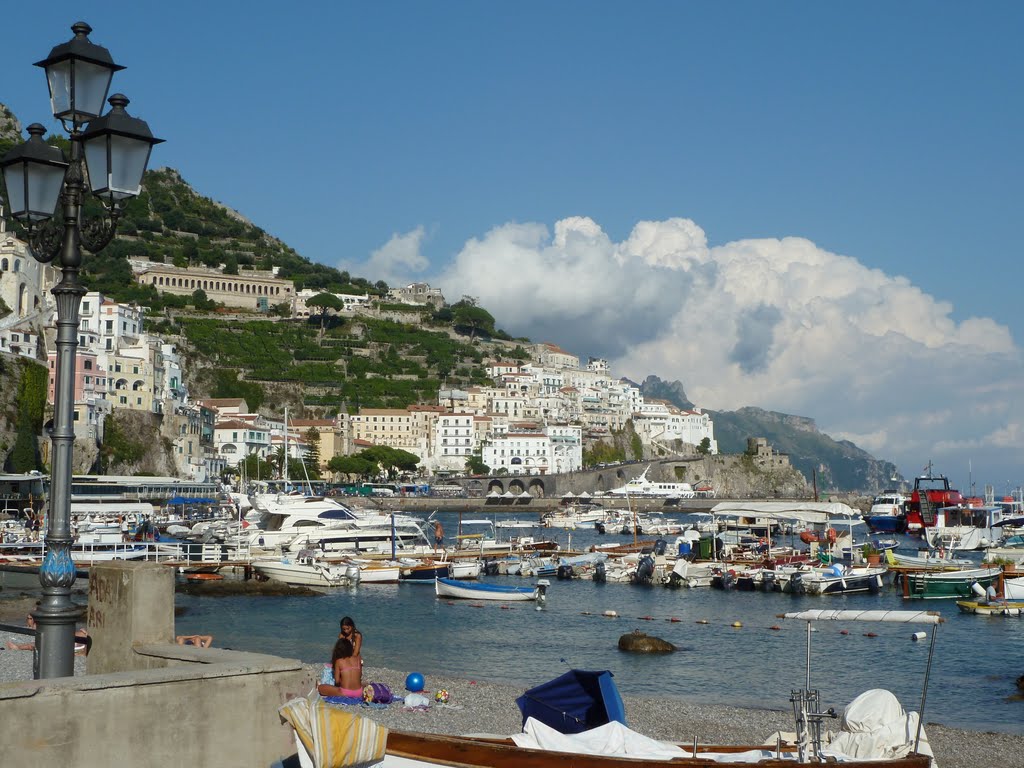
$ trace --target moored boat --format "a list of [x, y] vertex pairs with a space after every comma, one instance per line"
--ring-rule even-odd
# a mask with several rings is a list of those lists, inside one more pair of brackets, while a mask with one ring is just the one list
[[308, 553], [301, 553], [299, 557], [260, 558], [252, 561], [253, 568], [264, 577], [293, 585], [328, 587], [337, 587], [357, 583], [359, 579], [359, 567], [354, 564], [332, 564]]
[[436, 578], [435, 583], [435, 592], [438, 597], [509, 602], [507, 601], [528, 601], [543, 600], [548, 582], [542, 579], [533, 587], [527, 587], [500, 585], [489, 583], [467, 583], [447, 578]]
[[1000, 578], [1001, 569], [997, 567], [982, 567], [953, 571], [921, 572], [909, 571], [905, 574], [906, 585], [903, 597], [927, 599], [958, 598], [970, 598], [974, 593], [973, 587], [976, 583], [983, 590]]
[[975, 601], [957, 601], [957, 605], [961, 612], [971, 614], [987, 616], [1009, 616], [1018, 617], [1024, 615], [1024, 602], [1018, 601]]
[[401, 564], [400, 581], [404, 583], [432, 584], [436, 578], [449, 578], [451, 574], [451, 566], [449, 562], [444, 562], [428, 560], [424, 561], [416, 561], [402, 560]]

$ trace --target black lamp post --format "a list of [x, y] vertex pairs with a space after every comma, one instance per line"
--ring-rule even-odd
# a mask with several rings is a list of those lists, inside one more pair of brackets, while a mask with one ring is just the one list
[[[80, 303], [86, 290], [78, 278], [83, 246], [95, 253], [111, 241], [124, 203], [139, 192], [152, 146], [162, 140], [153, 137], [144, 121], [129, 117], [124, 109], [129, 99], [117, 93], [108, 100], [112, 108], [106, 116], [101, 115], [113, 73], [124, 68], [114, 63], [106, 49], [89, 42], [90, 25], [80, 22], [72, 26], [73, 39], [52, 49], [50, 57], [35, 64], [46, 71], [54, 117], [60, 119], [71, 140], [71, 162], [65, 162], [62, 151], [43, 142], [44, 127], [37, 123], [28, 126], [29, 141], [10, 150], [1, 161], [11, 215], [25, 225], [33, 258], [47, 264], [59, 256], [62, 278], [52, 290], [57, 306], [57, 351], [51, 485], [45, 556], [39, 575], [44, 597], [35, 613], [40, 679], [74, 675], [74, 628], [82, 610], [69, 598], [76, 571], [71, 555], [70, 505], [72, 476], [74, 381]], [[88, 221], [82, 220], [82, 204], [86, 181], [105, 209], [103, 217]], [[63, 221], [53, 220], [59, 199]]]

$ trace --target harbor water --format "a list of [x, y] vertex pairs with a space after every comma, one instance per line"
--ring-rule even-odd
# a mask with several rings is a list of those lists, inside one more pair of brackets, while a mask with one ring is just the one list
[[[791, 691], [805, 686], [807, 623], [779, 618], [779, 614], [807, 609], [939, 610], [945, 621], [938, 626], [924, 719], [953, 727], [1024, 734], [1024, 701], [1017, 697], [1016, 678], [1024, 674], [1024, 619], [961, 615], [953, 600], [905, 600], [889, 585], [879, 594], [821, 597], [698, 588], [693, 590], [551, 579], [547, 602], [540, 611], [531, 603], [503, 604], [437, 599], [431, 585], [366, 584], [309, 597], [200, 597], [178, 594], [177, 632], [212, 634], [218, 646], [320, 662], [328, 660], [341, 616], [352, 616], [364, 637], [363, 655], [367, 665], [426, 674], [443, 672], [466, 678], [534, 686], [571, 668], [610, 669], [623, 694], [788, 710]], [[810, 681], [826, 705], [840, 709], [864, 689], [883, 688], [893, 691], [907, 709], [920, 709], [930, 641], [912, 637], [933, 627], [915, 624], [819, 622], [812, 625]], [[665, 639], [679, 648], [673, 654], [629, 654], [617, 650], [619, 636], [637, 630]], [[574, 530], [572, 548], [620, 539]], [[532, 583], [535, 579], [493, 576], [482, 580], [517, 585]], [[457, 515], [439, 514], [450, 540], [458, 525]], [[563, 546], [569, 534], [559, 531]]]

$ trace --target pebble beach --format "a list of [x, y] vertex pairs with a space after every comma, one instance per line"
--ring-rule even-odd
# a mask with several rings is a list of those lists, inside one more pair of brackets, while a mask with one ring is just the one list
[[[528, 687], [541, 681], [516, 686], [444, 675], [429, 675], [426, 680], [426, 691], [449, 690], [449, 704], [432, 704], [425, 709], [406, 708], [398, 701], [384, 708], [358, 707], [360, 713], [393, 729], [450, 734], [485, 734], [508, 735], [521, 730], [521, 715], [514, 701]], [[702, 743], [739, 744], [760, 744], [776, 731], [791, 731], [794, 726], [790, 711], [710, 706], [666, 698], [625, 696], [624, 700], [629, 727], [651, 737], [688, 744], [696, 737]], [[1024, 768], [1024, 741], [1018, 735], [966, 731], [926, 722], [926, 730], [935, 755], [938, 768]], [[32, 679], [32, 652], [6, 649], [7, 641], [25, 642], [23, 636], [0, 631], [0, 683]], [[397, 695], [404, 694], [405, 673], [385, 668], [366, 666], [362, 681], [384, 683]], [[0, 611], [0, 622], [20, 624], [28, 607], [19, 601], [4, 601]], [[85, 675], [85, 659], [75, 658], [75, 675]]]

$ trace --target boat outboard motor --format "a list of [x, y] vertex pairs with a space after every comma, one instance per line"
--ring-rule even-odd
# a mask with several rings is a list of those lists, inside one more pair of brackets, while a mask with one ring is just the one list
[[599, 534], [604, 535], [606, 532], [606, 528], [604, 523], [600, 521], [596, 521], [594, 525], [595, 531]]
[[607, 577], [605, 563], [601, 561], [595, 565], [593, 577], [593, 581], [599, 583], [606, 583]]
[[655, 561], [649, 554], [641, 558], [633, 575], [633, 583], [649, 584], [653, 580], [655, 568]]
[[350, 564], [345, 568], [345, 575], [349, 583], [353, 585], [358, 584], [360, 580], [360, 570], [358, 565]]
[[776, 587], [775, 582], [775, 575], [774, 571], [765, 568], [762, 572], [762, 591], [775, 591]]
[[491, 576], [499, 574], [500, 570], [498, 562], [494, 560], [487, 560], [484, 565], [484, 570], [485, 574]]
[[789, 584], [791, 593], [799, 595], [805, 594], [806, 590], [806, 586], [803, 582], [803, 573], [797, 572], [791, 575]]
[[558, 566], [556, 574], [558, 580], [570, 580], [574, 578], [574, 571], [572, 565], [563, 564]]
[[550, 582], [546, 579], [539, 579], [536, 583], [538, 594], [536, 610], [540, 611], [546, 603], [547, 595], [547, 589], [550, 585]]
[[666, 552], [667, 548], [667, 540], [659, 538], [655, 541], [654, 545], [653, 552], [655, 556], [664, 556]]

